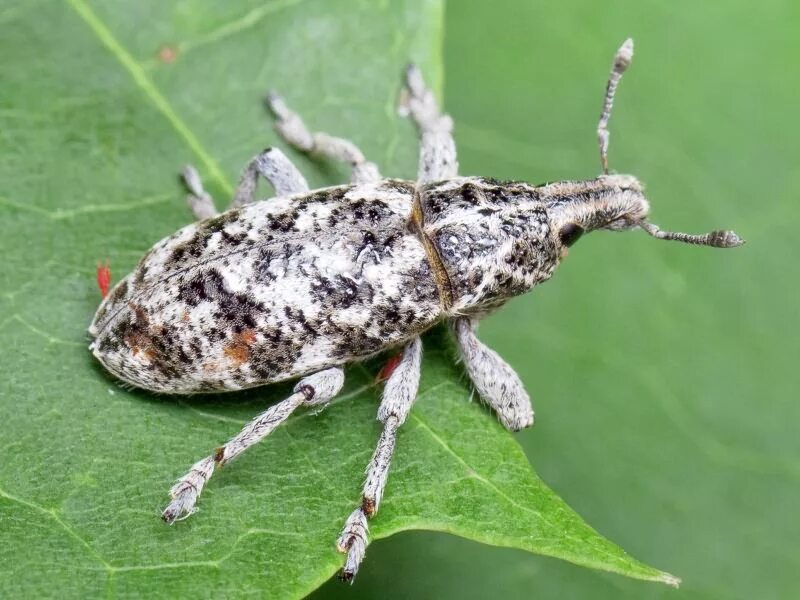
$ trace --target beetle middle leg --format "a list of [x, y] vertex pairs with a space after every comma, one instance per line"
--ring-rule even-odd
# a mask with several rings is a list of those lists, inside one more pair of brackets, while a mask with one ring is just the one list
[[215, 467], [222, 467], [250, 447], [263, 439], [287, 419], [299, 406], [325, 406], [341, 389], [344, 382], [344, 374], [341, 368], [335, 367], [306, 376], [294, 387], [293, 394], [283, 401], [268, 408], [249, 423], [233, 438], [211, 455], [195, 463], [187, 474], [179, 480], [170, 490], [172, 500], [162, 513], [162, 519], [169, 524], [189, 516], [196, 510], [195, 505], [203, 488], [213, 474]]
[[416, 398], [420, 376], [422, 348], [421, 339], [416, 337], [406, 345], [400, 362], [394, 369], [386, 382], [381, 403], [378, 412], [378, 419], [384, 426], [375, 451], [368, 466], [366, 479], [363, 489], [361, 506], [354, 510], [346, 521], [343, 531], [337, 542], [337, 548], [348, 555], [340, 577], [347, 582], [353, 579], [365, 555], [368, 531], [367, 518], [376, 515], [386, 485], [399, 427], [404, 423]]
[[401, 115], [411, 117], [418, 127], [420, 135], [420, 153], [417, 179], [421, 182], [427, 182], [456, 177], [458, 173], [458, 166], [455, 142], [452, 135], [453, 121], [449, 115], [441, 113], [432, 91], [426, 86], [419, 68], [414, 65], [408, 65], [405, 75], [405, 86], [401, 94], [399, 109]]
[[276, 118], [275, 127], [279, 134], [290, 144], [299, 150], [309, 154], [342, 161], [349, 163], [352, 168], [350, 179], [352, 183], [363, 183], [381, 180], [381, 176], [377, 167], [374, 163], [367, 161], [359, 148], [351, 141], [321, 132], [311, 132], [307, 127], [300, 116], [289, 108], [281, 97], [274, 92], [270, 92], [267, 96], [266, 100], [268, 107]]
[[476, 322], [468, 318], [456, 318], [453, 325], [459, 349], [470, 378], [482, 399], [494, 410], [503, 426], [512, 431], [516, 431], [532, 425], [534, 421], [534, 414], [530, 399], [515, 371], [495, 352], [479, 341], [474, 332]]

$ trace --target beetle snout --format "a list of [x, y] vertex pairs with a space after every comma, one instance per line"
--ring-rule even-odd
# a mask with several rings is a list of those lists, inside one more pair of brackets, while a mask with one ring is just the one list
[[635, 176], [627, 174], [608, 174], [604, 175], [601, 175], [596, 179], [610, 189], [621, 191], [628, 191], [640, 194], [644, 193], [644, 187], [640, 181]]

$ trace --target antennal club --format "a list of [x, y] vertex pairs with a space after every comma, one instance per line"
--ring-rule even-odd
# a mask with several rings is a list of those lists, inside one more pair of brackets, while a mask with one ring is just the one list
[[607, 83], [603, 107], [598, 125], [597, 132], [600, 154], [602, 170], [603, 174], [608, 174], [608, 153], [609, 135], [608, 124], [611, 114], [615, 93], [624, 72], [628, 68], [632, 61], [634, 45], [632, 39], [628, 38], [618, 50], [614, 58], [611, 72]]
[[643, 221], [638, 224], [643, 230], [653, 237], [658, 239], [679, 241], [684, 243], [714, 247], [719, 248], [731, 248], [743, 245], [746, 242], [733, 231], [725, 230], [718, 230], [703, 234], [696, 235], [677, 232], [672, 232], [662, 231], [657, 225]]

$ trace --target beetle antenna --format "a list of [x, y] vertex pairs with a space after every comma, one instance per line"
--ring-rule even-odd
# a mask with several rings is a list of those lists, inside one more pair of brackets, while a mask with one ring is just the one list
[[607, 82], [603, 106], [597, 130], [602, 170], [603, 174], [608, 174], [608, 153], [609, 135], [608, 124], [611, 114], [614, 98], [618, 84], [632, 60], [634, 47], [632, 38], [627, 38], [615, 55], [611, 71]]
[[742, 245], [746, 242], [733, 231], [725, 230], [718, 230], [703, 234], [696, 235], [678, 232], [674, 232], [662, 231], [657, 225], [643, 221], [639, 223], [639, 227], [653, 237], [658, 239], [678, 241], [689, 244], [708, 246], [719, 248], [728, 248], [737, 247]]

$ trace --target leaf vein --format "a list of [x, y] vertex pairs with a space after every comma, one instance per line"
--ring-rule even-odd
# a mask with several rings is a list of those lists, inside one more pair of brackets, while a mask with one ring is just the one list
[[164, 203], [172, 199], [172, 194], [160, 194], [162, 195], [150, 196], [136, 201], [112, 204], [83, 205], [72, 209], [59, 209], [51, 211], [32, 205], [15, 202], [6, 198], [0, 197], [0, 204], [22, 211], [33, 213], [54, 221], [59, 221], [86, 214], [117, 212], [127, 211]]
[[270, 14], [300, 4], [306, 0], [276, 0], [276, 1], [259, 6], [250, 11], [240, 18], [225, 24], [214, 30], [193, 41], [188, 41], [178, 44], [178, 48], [179, 54], [184, 54], [199, 47], [219, 41], [240, 32], [253, 27]]
[[111, 53], [127, 71], [135, 83], [167, 120], [201, 161], [213, 177], [226, 193], [232, 194], [233, 188], [212, 156], [207, 152], [193, 132], [178, 115], [141, 66], [117, 39], [106, 25], [84, 0], [66, 0], [78, 15], [87, 25], [97, 38]]
[[[440, 445], [463, 466], [468, 473], [519, 510], [534, 515], [555, 529], [557, 525], [545, 514], [531, 507], [521, 504], [501, 489], [490, 480], [481, 474], [447, 444], [419, 415], [412, 411], [410, 415], [417, 423], [423, 429]], [[579, 542], [590, 543], [595, 550], [608, 556], [612, 561], [619, 559], [609, 549], [587, 540], [581, 540], [564, 532], [564, 536]], [[448, 381], [446, 381], [426, 391], [423, 395], [427, 395], [436, 389], [445, 386], [459, 387]], [[527, 458], [523, 459], [527, 462]]]
[[[464, 459], [456, 452], [420, 417], [413, 412], [410, 415], [424, 431], [425, 431], [448, 453], [460, 463], [471, 477], [479, 481], [514, 506], [525, 512], [533, 514], [540, 518], [546, 520], [541, 512], [528, 506], [522, 505], [502, 490], [495, 484], [477, 471]], [[436, 387], [453, 384], [446, 382]]]
[[14, 314], [1, 323], [0, 324], [0, 330], [6, 327], [10, 322], [15, 321], [27, 328], [35, 334], [47, 340], [51, 344], [55, 344], [79, 347], [83, 347], [87, 344], [70, 340], [61, 339], [50, 334], [38, 328], [26, 320], [19, 314]]
[[42, 513], [46, 515], [61, 527], [71, 537], [81, 544], [95, 560], [105, 567], [106, 572], [111, 572], [113, 568], [94, 548], [69, 525], [61, 518], [55, 510], [46, 508], [40, 505], [13, 495], [0, 488], [0, 497], [4, 498], [10, 501], [27, 507]]

